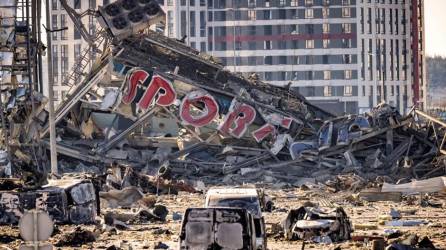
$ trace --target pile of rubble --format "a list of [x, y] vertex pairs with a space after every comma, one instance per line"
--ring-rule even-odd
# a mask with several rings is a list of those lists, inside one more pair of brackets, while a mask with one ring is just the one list
[[[133, 169], [125, 173], [135, 173], [140, 176], [174, 180], [201, 181], [208, 184], [254, 182], [299, 185], [303, 178], [313, 178], [312, 182], [323, 182], [336, 189], [345, 188], [336, 176], [354, 173], [357, 179], [355, 185], [378, 179], [382, 182], [395, 182], [402, 179], [435, 177], [444, 174], [445, 158], [445, 124], [417, 110], [403, 117], [391, 106], [384, 104], [377, 106], [369, 114], [337, 117], [311, 104], [292, 89], [276, 87], [260, 82], [255, 75], [245, 78], [227, 71], [212, 58], [186, 46], [179, 41], [167, 38], [156, 32], [148, 31], [143, 34], [121, 34], [117, 36], [107, 20], [107, 11], [117, 7], [110, 4], [101, 9], [98, 14], [104, 29], [93, 48], [102, 52], [90, 72], [73, 85], [68, 95], [57, 109], [55, 116], [57, 138], [58, 168], [63, 172], [85, 171], [100, 174], [115, 166]], [[50, 144], [47, 138], [49, 133], [48, 116], [45, 108], [46, 98], [35, 94], [28, 101], [9, 109], [2, 109], [8, 122], [3, 130], [13, 163], [12, 171], [2, 173], [20, 177], [36, 187], [45, 183], [49, 163], [46, 150]], [[158, 16], [162, 11], [152, 4], [150, 10]]]
[[[27, 210], [44, 209], [56, 223], [89, 224], [102, 225], [93, 233], [77, 228], [57, 245], [78, 245], [83, 237], [94, 243], [97, 233], [128, 229], [129, 225], [144, 222], [165, 222], [169, 211], [157, 195], [204, 191], [206, 186], [252, 183], [279, 188], [312, 186], [332, 192], [343, 190], [361, 191], [366, 187], [379, 187], [378, 191], [363, 191], [358, 195], [364, 200], [401, 200], [401, 194], [415, 192], [427, 193], [445, 190], [446, 152], [446, 124], [414, 108], [406, 115], [401, 115], [395, 108], [382, 103], [366, 114], [336, 116], [313, 105], [291, 88], [274, 87], [258, 80], [256, 75], [243, 76], [228, 72], [216, 59], [188, 47], [181, 42], [152, 31], [137, 32], [144, 24], [122, 32], [110, 26], [118, 23], [109, 20], [121, 18], [132, 11], [115, 11], [120, 6], [118, 1], [100, 8], [96, 14], [103, 26], [96, 39], [90, 39], [89, 47], [100, 54], [89, 73], [73, 71], [69, 79], [75, 79], [68, 94], [55, 111], [57, 164], [59, 172], [49, 178], [50, 131], [47, 98], [36, 92], [2, 91], [1, 98], [8, 101], [0, 110], [3, 119], [0, 158], [0, 224], [16, 224]], [[343, 208], [303, 206], [289, 211], [282, 228], [286, 240], [296, 239], [327, 243], [350, 240], [352, 229], [350, 220]], [[233, 216], [250, 220], [250, 212], [232, 208], [196, 209], [189, 213], [216, 218], [216, 223], [226, 226]], [[134, 6], [144, 5], [142, 15], [157, 19], [163, 13], [155, 1], [138, 1]], [[244, 247], [250, 240], [244, 238], [234, 242], [230, 236], [221, 243], [230, 248]], [[196, 239], [181, 233], [180, 239], [192, 242]], [[185, 219], [196, 225], [199, 217], [189, 216]], [[248, 222], [235, 221], [247, 228], [237, 228], [244, 232], [248, 230]], [[181, 215], [172, 213], [172, 220], [181, 220]], [[214, 232], [223, 237], [228, 230]], [[413, 178], [423, 180], [406, 183]]]
[[[78, 76], [81, 81], [73, 85], [66, 98], [57, 109], [55, 116], [57, 139], [58, 166], [61, 172], [93, 172], [99, 175], [111, 171], [107, 181], [119, 183], [119, 188], [135, 185], [151, 192], [159, 191], [164, 185], [190, 191], [195, 190], [178, 179], [196, 185], [197, 181], [209, 184], [238, 184], [247, 182], [298, 186], [304, 182], [323, 182], [335, 190], [362, 187], [370, 180], [385, 182], [395, 182], [401, 179], [426, 178], [443, 175], [445, 168], [445, 124], [415, 109], [403, 117], [391, 106], [384, 104], [377, 106], [369, 114], [337, 117], [311, 104], [292, 89], [276, 87], [260, 82], [254, 74], [248, 78], [228, 72], [212, 58], [186, 46], [179, 41], [167, 38], [156, 32], [148, 31], [143, 34], [128, 34], [116, 36], [107, 19], [107, 11], [114, 8], [111, 3], [98, 12], [104, 30], [96, 44], [90, 45], [102, 53], [88, 74]], [[35, 93], [10, 109], [2, 109], [7, 121], [3, 130], [4, 142], [11, 156], [12, 169], [2, 169], [2, 175], [20, 177], [30, 186], [40, 187], [45, 182], [48, 171], [49, 128], [45, 97]], [[346, 184], [339, 175], [355, 174], [355, 181]], [[151, 3], [150, 11], [158, 15], [163, 11]]]

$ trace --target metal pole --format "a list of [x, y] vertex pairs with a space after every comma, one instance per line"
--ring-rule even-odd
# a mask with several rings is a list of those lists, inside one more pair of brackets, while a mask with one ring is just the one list
[[32, 31], [32, 38], [34, 42], [34, 44], [32, 44], [33, 51], [32, 55], [33, 61], [32, 65], [33, 69], [33, 89], [38, 91], [39, 90], [38, 83], [38, 47], [37, 28], [38, 24], [37, 23], [38, 18], [37, 17], [37, 0], [31, 0], [31, 11]]
[[[26, 43], [27, 55], [27, 70], [28, 80], [30, 92], [30, 97], [31, 101], [32, 111], [31, 113], [33, 114], [35, 110], [34, 97], [34, 92], [33, 94], [34, 88], [34, 77], [33, 72], [35, 72], [34, 65], [34, 56], [31, 60], [31, 43], [30, 38], [31, 40], [30, 25], [29, 19], [30, 17], [30, 9], [29, 0], [26, 0], [25, 5], [25, 10], [26, 26], [27, 32], [26, 30], [27, 39]], [[30, 61], [33, 60], [33, 66]]]
[[[42, 5], [41, 1], [37, 1], [36, 11], [37, 19], [37, 28], [36, 26], [37, 34], [37, 45], [38, 47], [41, 43], [42, 39], [41, 38], [41, 17]], [[43, 93], [43, 83], [42, 64], [42, 50], [39, 50], [39, 46], [38, 48], [37, 46], [36, 51], [38, 51], [38, 89], [40, 93]], [[51, 48], [47, 48], [48, 50]]]
[[[49, 100], [48, 104], [49, 108], [49, 115], [50, 149], [51, 169], [51, 173], [53, 177], [58, 175], [57, 156], [56, 141], [55, 118], [54, 106], [54, 102], [53, 79], [54, 81], [52, 66], [52, 52], [51, 37], [51, 33], [47, 31], [48, 57], [48, 95]], [[46, 23], [47, 27], [51, 27], [50, 24], [50, 11], [49, 0], [46, 0]]]

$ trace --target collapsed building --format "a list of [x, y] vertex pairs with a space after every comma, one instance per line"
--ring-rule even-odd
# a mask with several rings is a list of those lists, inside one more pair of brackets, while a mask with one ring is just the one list
[[[446, 124], [414, 108], [409, 114], [403, 116], [387, 104], [380, 104], [368, 114], [354, 114], [337, 117], [312, 104], [291, 89], [271, 86], [259, 81], [256, 74], [247, 79], [226, 70], [216, 59], [192, 49], [181, 42], [150, 30], [139, 31], [157, 22], [164, 13], [155, 1], [135, 1], [117, 1], [100, 8], [95, 14], [102, 26], [96, 37], [90, 37], [90, 47], [100, 53], [90, 72], [82, 71], [85, 57], [80, 57], [74, 70], [67, 78], [71, 88], [67, 96], [55, 111], [58, 164], [59, 173], [92, 173], [100, 190], [104, 186], [124, 191], [133, 186], [141, 188], [144, 193], [155, 193], [196, 190], [198, 181], [210, 185], [252, 183], [299, 186], [302, 178], [310, 177], [337, 190], [367, 186], [372, 181], [393, 183], [401, 179], [417, 178], [422, 179], [444, 175], [445, 167], [445, 132]], [[41, 190], [46, 183], [49, 172], [50, 131], [47, 98], [33, 91], [22, 97], [18, 91], [13, 96], [15, 104], [3, 109], [3, 146], [10, 156], [10, 167], [3, 169], [3, 176], [20, 178], [28, 189]], [[63, 214], [61, 220], [92, 222], [92, 212], [98, 209], [96, 199], [80, 200], [68, 205], [74, 215]], [[356, 186], [346, 186], [341, 177], [352, 173], [357, 179]], [[73, 196], [71, 184], [56, 192], [60, 197]], [[2, 189], [15, 189], [11, 182], [2, 181]], [[75, 213], [81, 210], [90, 215], [81, 218]], [[1, 200], [11, 202], [3, 193]], [[64, 6], [69, 13], [74, 10]], [[13, 197], [18, 202], [22, 197]]]

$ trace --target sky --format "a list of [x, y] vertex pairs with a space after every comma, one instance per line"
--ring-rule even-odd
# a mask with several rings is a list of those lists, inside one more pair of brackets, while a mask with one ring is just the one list
[[424, 3], [425, 30], [425, 36], [426, 42], [425, 47], [427, 55], [431, 56], [438, 55], [446, 57], [446, 0], [425, 0]]

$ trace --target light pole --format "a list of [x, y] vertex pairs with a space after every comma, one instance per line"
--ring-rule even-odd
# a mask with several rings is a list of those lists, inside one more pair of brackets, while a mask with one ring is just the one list
[[[51, 33], [47, 31], [47, 36], [48, 50], [47, 54], [48, 62], [48, 96], [49, 100], [48, 104], [49, 110], [49, 121], [50, 143], [50, 154], [51, 170], [51, 174], [54, 179], [58, 174], [57, 158], [56, 139], [55, 120], [54, 103], [54, 99], [53, 82], [54, 80], [52, 68], [52, 54], [51, 37]], [[50, 24], [50, 13], [49, 0], [46, 0], [46, 23], [47, 27], [51, 27]]]

